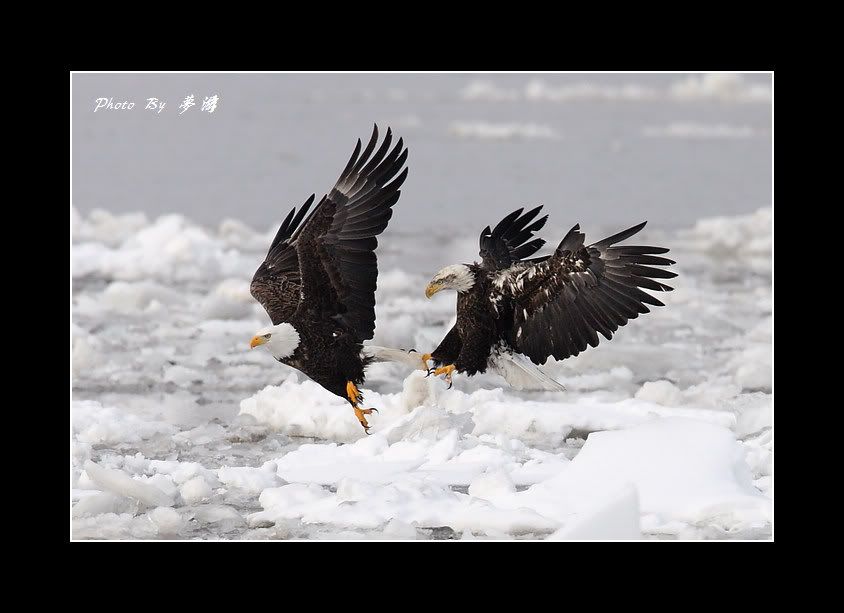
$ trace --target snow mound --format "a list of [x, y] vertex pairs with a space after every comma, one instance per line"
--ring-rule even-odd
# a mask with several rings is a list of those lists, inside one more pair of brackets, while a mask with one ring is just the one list
[[635, 102], [659, 100], [686, 102], [713, 101], [723, 103], [766, 103], [772, 100], [772, 89], [767, 84], [749, 80], [740, 74], [730, 73], [710, 73], [698, 75], [691, 75], [677, 80], [664, 87], [649, 86], [633, 82], [619, 85], [588, 81], [561, 83], [550, 82], [546, 79], [533, 79], [520, 86], [504, 86], [487, 79], [472, 80], [459, 90], [458, 95], [463, 101], [479, 101], [504, 103], [524, 100], [528, 101], [560, 103], [591, 101], [618, 102]]
[[755, 133], [754, 129], [748, 125], [736, 126], [725, 124], [710, 124], [684, 121], [671, 123], [665, 126], [648, 126], [643, 129], [644, 136], [655, 138], [670, 138], [706, 140], [713, 139], [743, 139], [752, 137]]
[[563, 541], [568, 540], [633, 540], [641, 538], [640, 515], [637, 490], [634, 486], [628, 484], [602, 503], [596, 503], [594, 511], [585, 513], [551, 535], [547, 540]]
[[135, 499], [144, 504], [154, 506], [173, 506], [173, 498], [157, 487], [134, 479], [122, 471], [106, 469], [89, 460], [84, 465], [85, 471], [90, 479], [98, 486], [105, 490], [118, 495]]
[[156, 421], [142, 418], [132, 413], [111, 407], [105, 407], [95, 401], [75, 401], [72, 405], [72, 420], [75, 439], [81, 442], [96, 444], [108, 444], [133, 443], [161, 434], [175, 434], [175, 427], [162, 421]]
[[713, 256], [724, 259], [738, 257], [771, 257], [773, 212], [771, 207], [758, 209], [754, 214], [734, 217], [718, 217], [699, 220], [691, 230], [681, 232], [682, 237], [692, 242], [692, 247]]
[[564, 522], [572, 516], [591, 512], [585, 507], [603, 493], [634, 484], [638, 492], [642, 513], [650, 516], [649, 524], [669, 525], [675, 521], [694, 524], [710, 523], [730, 532], [767, 525], [772, 515], [771, 501], [754, 487], [750, 469], [745, 460], [745, 451], [731, 431], [719, 426], [682, 418], [667, 418], [620, 431], [593, 433], [566, 472], [498, 502], [529, 507]]
[[532, 123], [495, 123], [480, 121], [455, 121], [450, 124], [449, 133], [460, 138], [483, 140], [512, 140], [557, 139], [558, 135], [550, 126]]
[[473, 80], [461, 89], [459, 94], [462, 100], [500, 102], [523, 100], [547, 102], [567, 102], [605, 100], [614, 101], [618, 100], [629, 101], [651, 100], [657, 97], [658, 92], [652, 88], [632, 83], [619, 86], [608, 85], [588, 82], [554, 85], [540, 79], [533, 79], [520, 88], [504, 87], [487, 80]]
[[101, 209], [93, 209], [86, 218], [81, 215], [76, 208], [72, 208], [72, 236], [74, 241], [94, 241], [103, 243], [110, 246], [117, 246], [133, 234], [149, 224], [149, 220], [144, 213], [132, 213], [121, 215], [116, 215]]
[[770, 87], [764, 84], [748, 82], [742, 75], [733, 73], [710, 73], [703, 75], [693, 75], [675, 82], [671, 86], [669, 92], [671, 97], [680, 100], [715, 100], [725, 102], [769, 102], [772, 98], [772, 92]]
[[586, 82], [557, 86], [551, 85], [541, 80], [532, 80], [525, 85], [523, 93], [525, 99], [535, 101], [563, 102], [576, 101], [603, 100], [616, 101], [616, 100], [633, 101], [651, 100], [657, 96], [657, 92], [652, 88], [636, 84], [626, 84], [619, 86], [612, 86]]
[[253, 273], [256, 266], [255, 258], [244, 258], [237, 251], [228, 249], [223, 242], [206, 230], [190, 222], [182, 215], [163, 215], [148, 225], [135, 229], [116, 247], [110, 242], [96, 241], [75, 243], [72, 252], [72, 273], [74, 278], [95, 275], [117, 280], [132, 281], [157, 279], [175, 282], [196, 281], [224, 276], [245, 275]]
[[264, 489], [281, 485], [281, 480], [276, 476], [277, 466], [275, 462], [268, 462], [260, 467], [233, 467], [223, 466], [217, 472], [220, 481], [230, 488], [237, 488], [245, 492], [256, 494], [260, 494]]
[[[249, 281], [274, 232], [259, 232], [231, 219], [211, 229], [174, 215], [157, 218], [73, 214], [73, 303], [72, 502], [73, 538], [548, 538], [635, 538], [638, 529], [645, 538], [770, 538], [773, 480], [771, 208], [740, 217], [708, 219], [680, 232], [651, 230], [653, 241], [670, 246], [680, 274], [675, 291], [660, 297], [669, 305], [629, 324], [614, 339], [564, 362], [549, 361], [541, 368], [567, 388], [561, 392], [519, 391], [492, 372], [470, 378], [458, 374], [450, 391], [442, 380], [390, 363], [373, 363], [366, 373], [365, 404], [381, 411], [370, 416], [371, 436], [365, 435], [347, 403], [260, 350], [249, 350], [248, 340], [267, 318], [248, 293]], [[376, 345], [430, 352], [454, 323], [454, 300], [425, 301], [422, 290], [428, 275], [385, 267], [378, 279]], [[475, 238], [445, 233], [432, 238], [445, 261], [459, 261], [477, 248]], [[409, 240], [391, 242], [408, 259], [418, 256], [420, 245]]]
[[254, 312], [255, 302], [250, 292], [249, 282], [241, 279], [225, 279], [217, 285], [202, 301], [200, 308], [201, 315], [207, 319], [231, 319], [235, 320], [247, 317]]

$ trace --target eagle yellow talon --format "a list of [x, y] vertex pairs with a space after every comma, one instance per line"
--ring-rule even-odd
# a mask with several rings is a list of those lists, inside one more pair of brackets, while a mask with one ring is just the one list
[[421, 358], [423, 365], [425, 371], [429, 371], [430, 369], [428, 365], [428, 361], [432, 359], [432, 355], [429, 353], [424, 353], [426, 354], [422, 354]]
[[448, 384], [448, 389], [451, 389], [453, 384], [452, 375], [456, 368], [455, 364], [450, 364], [436, 369], [432, 372], [436, 377], [442, 374], [446, 375], [444, 379]]
[[363, 399], [363, 395], [352, 381], [347, 381], [346, 392], [349, 400], [353, 407], [356, 417], [364, 429], [366, 434], [370, 434], [369, 429], [370, 427], [364, 415], [370, 415], [378, 410], [373, 408], [363, 409], [359, 408], [358, 405]]
[[361, 409], [358, 407], [354, 407], [354, 411], [357, 418], [365, 430], [366, 434], [369, 434], [369, 429], [370, 427], [364, 415], [370, 415], [373, 411], [377, 412], [377, 410], [372, 408], [366, 409]]

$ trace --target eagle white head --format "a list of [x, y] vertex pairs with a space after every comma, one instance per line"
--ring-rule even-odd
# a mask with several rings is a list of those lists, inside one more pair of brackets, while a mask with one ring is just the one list
[[284, 322], [273, 326], [266, 327], [258, 331], [252, 339], [249, 347], [254, 348], [258, 346], [263, 346], [267, 348], [275, 358], [279, 359], [291, 356], [299, 345], [300, 339], [299, 334], [293, 325], [289, 323]]
[[436, 273], [426, 288], [425, 294], [429, 299], [438, 292], [445, 289], [453, 289], [459, 292], [465, 292], [471, 289], [475, 283], [475, 279], [474, 275], [469, 267], [463, 264], [456, 264], [445, 267]]

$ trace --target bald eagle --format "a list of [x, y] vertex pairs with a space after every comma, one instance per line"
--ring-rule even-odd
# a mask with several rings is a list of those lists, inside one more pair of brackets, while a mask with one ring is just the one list
[[599, 333], [609, 341], [620, 326], [650, 310], [646, 305], [665, 306], [643, 290], [670, 291], [674, 288], [654, 279], [672, 279], [677, 273], [653, 266], [669, 266], [675, 262], [658, 255], [668, 252], [667, 248], [648, 246], [615, 246], [645, 227], [645, 222], [590, 245], [585, 245], [585, 236], [576, 224], [565, 236], [551, 256], [530, 258], [545, 244], [544, 239], [532, 237], [547, 222], [547, 215], [537, 220], [541, 206], [524, 213], [522, 207], [502, 219], [492, 231], [488, 225], [479, 236], [481, 263], [451, 265], [439, 270], [425, 289], [428, 298], [445, 289], [457, 290], [457, 321], [433, 353], [420, 356], [425, 362], [432, 358], [435, 367], [428, 374], [444, 375], [450, 386], [453, 371], [471, 376], [492, 367], [512, 383], [528, 380], [545, 389], [562, 389], [561, 385], [536, 368], [551, 357], [561, 361], [599, 343]]
[[392, 136], [390, 128], [377, 151], [378, 129], [376, 124], [369, 142], [361, 154], [361, 139], [336, 183], [308, 215], [315, 198], [313, 194], [299, 209], [293, 208], [281, 224], [264, 261], [257, 270], [251, 282], [251, 294], [266, 310], [273, 325], [257, 332], [250, 342], [250, 347], [265, 347], [279, 361], [299, 370], [331, 392], [346, 399], [351, 405], [357, 418], [367, 433], [369, 428], [366, 418], [373, 410], [360, 408], [363, 397], [358, 388], [365, 380], [364, 371], [372, 356], [362, 353], [364, 340], [372, 338], [375, 326], [374, 297], [378, 274], [376, 254], [377, 236], [386, 228], [409, 169], [402, 169], [408, 154], [401, 138], [390, 151]]

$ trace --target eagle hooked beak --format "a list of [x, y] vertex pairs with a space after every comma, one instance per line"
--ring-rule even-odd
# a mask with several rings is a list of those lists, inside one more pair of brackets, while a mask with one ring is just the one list
[[433, 281], [427, 285], [425, 292], [426, 297], [429, 299], [435, 294], [444, 288], [444, 284], [440, 282], [433, 282]]
[[268, 340], [268, 336], [256, 336], [251, 339], [250, 344], [250, 348], [254, 348], [257, 346], [265, 344]]

